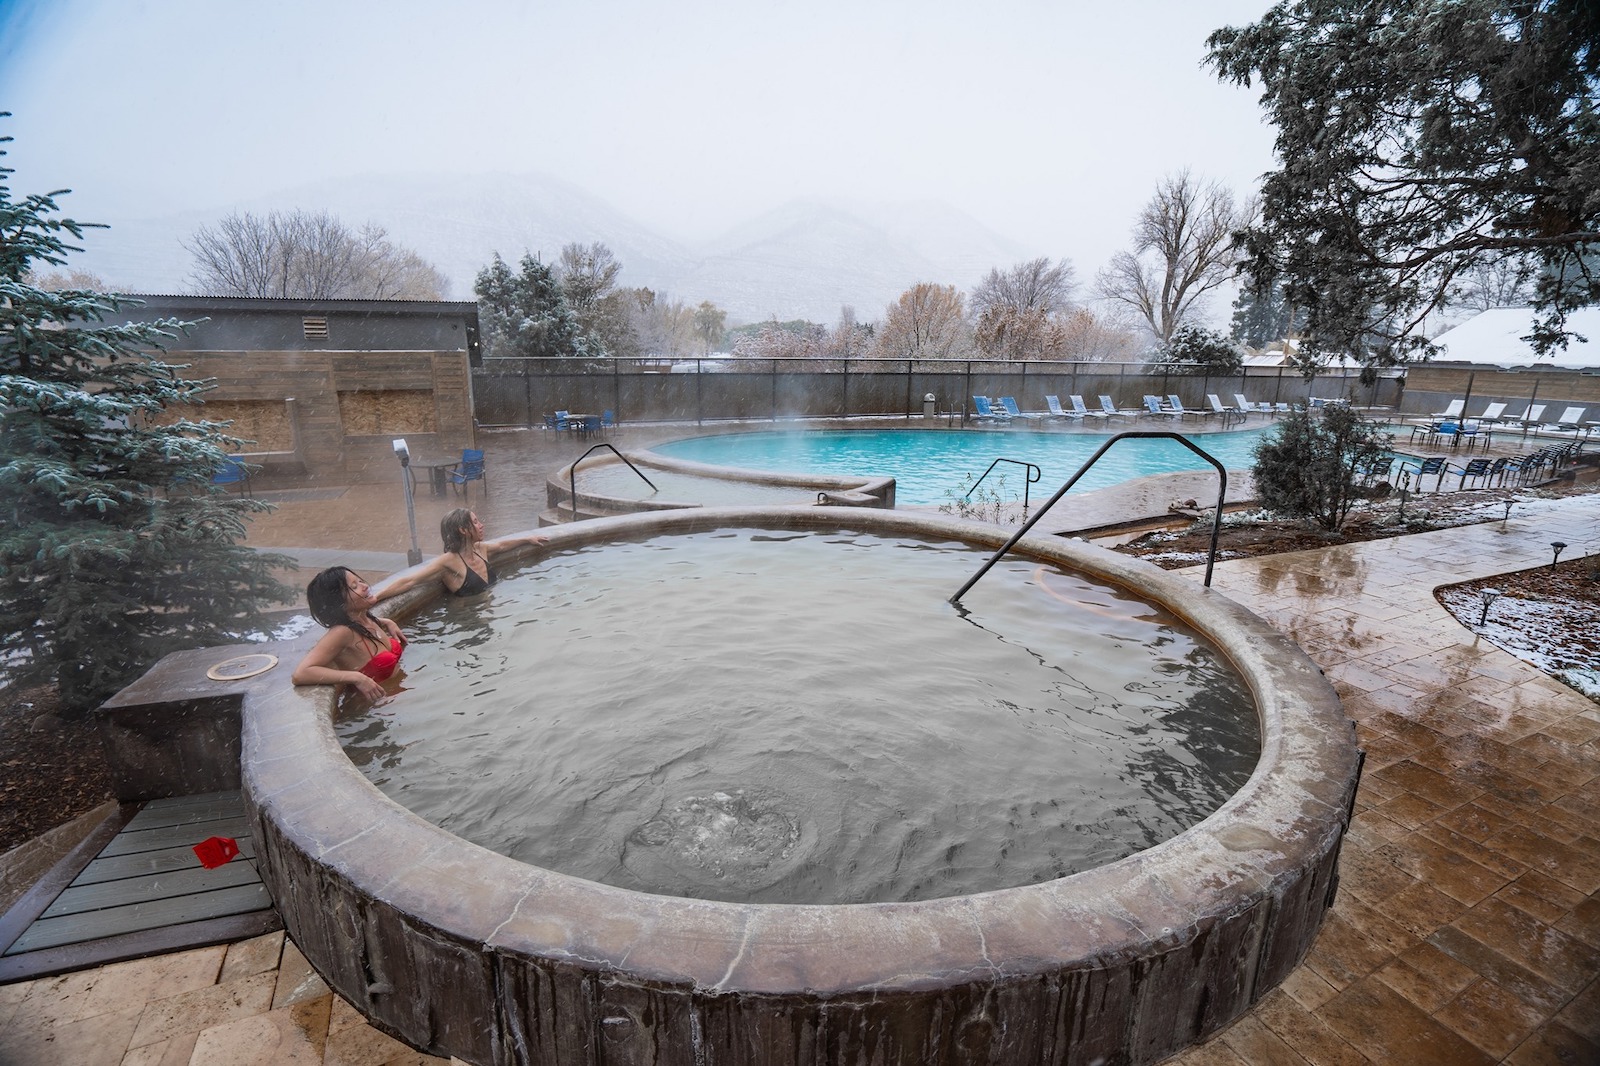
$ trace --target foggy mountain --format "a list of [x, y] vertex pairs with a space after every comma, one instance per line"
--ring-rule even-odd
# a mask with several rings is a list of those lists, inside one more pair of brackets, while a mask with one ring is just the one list
[[214, 208], [141, 219], [104, 219], [112, 228], [86, 233], [85, 252], [71, 257], [70, 266], [91, 270], [122, 291], [162, 293], [192, 292], [190, 256], [182, 245], [197, 229], [234, 211], [327, 210], [353, 229], [370, 221], [386, 228], [391, 239], [428, 259], [451, 280], [451, 299], [471, 299], [472, 279], [496, 251], [512, 265], [528, 250], [553, 263], [567, 242], [604, 242], [623, 266], [619, 284], [645, 287], [692, 304], [708, 299], [728, 312], [730, 325], [772, 318], [836, 323], [842, 305], [851, 305], [862, 322], [881, 318], [887, 305], [914, 283], [928, 281], [968, 289], [992, 267], [1004, 268], [1037, 254], [984, 228], [971, 217], [945, 205], [928, 203], [863, 206], [797, 201], [750, 220], [713, 239], [691, 245], [666, 237], [568, 182], [541, 175], [405, 175], [331, 180]]

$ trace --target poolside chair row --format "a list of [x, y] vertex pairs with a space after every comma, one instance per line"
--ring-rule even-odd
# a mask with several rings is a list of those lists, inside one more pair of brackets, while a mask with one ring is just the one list
[[1398, 471], [1393, 470], [1396, 459], [1379, 460], [1355, 472], [1367, 484], [1402, 472], [1415, 477], [1418, 489], [1422, 489], [1424, 476], [1436, 476], [1434, 491], [1439, 491], [1445, 476], [1459, 476], [1458, 489], [1464, 489], [1469, 480], [1479, 482], [1479, 487], [1502, 486], [1509, 481], [1524, 485], [1557, 473], [1564, 466], [1575, 460], [1582, 444], [1574, 442], [1545, 448], [1529, 454], [1495, 458], [1479, 457], [1454, 467], [1446, 457], [1428, 457], [1410, 462], [1400, 462]]
[[1520, 426], [1524, 431], [1541, 432], [1581, 433], [1587, 436], [1600, 426], [1600, 420], [1586, 418], [1589, 410], [1583, 405], [1566, 405], [1560, 417], [1546, 421], [1544, 415], [1550, 404], [1525, 404], [1521, 413], [1510, 415], [1504, 413], [1508, 403], [1497, 401], [1486, 404], [1484, 411], [1477, 415], [1464, 415], [1465, 399], [1451, 400], [1444, 411], [1417, 421], [1452, 421], [1457, 423]]
[[990, 398], [978, 395], [972, 396], [977, 421], [1006, 422], [1016, 418], [1029, 419], [1051, 418], [1066, 419], [1108, 419], [1113, 417], [1132, 418], [1142, 416], [1186, 418], [1207, 418], [1220, 415], [1225, 420], [1251, 412], [1272, 413], [1286, 413], [1292, 409], [1288, 403], [1269, 403], [1253, 404], [1241, 395], [1235, 397], [1241, 406], [1225, 406], [1217, 394], [1207, 394], [1210, 410], [1187, 408], [1178, 394], [1170, 394], [1164, 399], [1153, 394], [1142, 397], [1143, 408], [1120, 408], [1110, 395], [1098, 395], [1099, 410], [1088, 407], [1080, 394], [1069, 395], [1070, 409], [1063, 407], [1057, 395], [1046, 395], [1047, 414], [1038, 414], [1021, 411], [1013, 397]]

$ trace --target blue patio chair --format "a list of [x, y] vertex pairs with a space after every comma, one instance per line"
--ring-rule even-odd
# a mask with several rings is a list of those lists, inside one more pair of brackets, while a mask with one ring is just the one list
[[1438, 474], [1434, 491], [1438, 491], [1447, 468], [1447, 459], [1443, 457], [1429, 457], [1419, 460], [1417, 466], [1414, 470], [1409, 464], [1401, 464], [1401, 473], [1415, 473], [1417, 487], [1420, 492], [1423, 477], [1430, 474]]
[[447, 481], [459, 491], [464, 492], [467, 484], [473, 481], [478, 481], [482, 483], [484, 495], [487, 495], [486, 467], [484, 451], [474, 449], [463, 449], [461, 461], [448, 468], [446, 472]]
[[603, 433], [616, 425], [614, 410], [607, 409], [602, 412], [601, 419], [601, 425]]
[[1395, 461], [1392, 457], [1379, 457], [1364, 465], [1358, 464], [1352, 467], [1354, 476], [1364, 485], [1370, 485], [1377, 480], [1386, 480], [1391, 474]]
[[1492, 461], [1487, 458], [1476, 458], [1470, 460], [1457, 470], [1461, 478], [1457, 489], [1464, 489], [1466, 480], [1470, 479], [1487, 481], [1492, 469]]
[[220, 486], [240, 485], [242, 494], [250, 495], [250, 476], [248, 468], [245, 463], [237, 459], [227, 458], [219, 467], [212, 477], [212, 484]]

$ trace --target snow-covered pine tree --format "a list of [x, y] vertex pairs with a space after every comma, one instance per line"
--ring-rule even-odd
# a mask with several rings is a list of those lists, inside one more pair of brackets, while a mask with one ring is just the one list
[[591, 355], [589, 340], [567, 302], [554, 270], [530, 254], [523, 257], [515, 274], [496, 253], [490, 265], [478, 273], [475, 283], [485, 352], [492, 357], [579, 358]]
[[13, 198], [8, 167], [0, 166], [0, 649], [0, 684], [55, 683], [67, 708], [85, 713], [170, 651], [235, 641], [258, 625], [262, 608], [291, 594], [272, 575], [272, 568], [291, 561], [254, 552], [243, 545], [246, 516], [271, 505], [212, 486], [212, 477], [241, 443], [220, 423], [181, 418], [180, 410], [201, 403], [206, 382], [187, 380], [158, 353], [183, 323], [105, 325], [122, 307], [137, 302], [85, 288], [48, 291], [24, 282], [30, 269], [62, 266], [87, 226], [59, 216], [54, 193]]

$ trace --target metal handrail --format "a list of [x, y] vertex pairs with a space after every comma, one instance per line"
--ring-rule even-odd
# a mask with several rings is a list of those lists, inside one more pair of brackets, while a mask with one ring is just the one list
[[569, 466], [569, 496], [572, 507], [572, 521], [576, 522], [578, 518], [577, 500], [575, 483], [576, 469], [582, 461], [599, 449], [609, 449], [631, 469], [655, 491], [660, 492], [659, 488], [619, 451], [609, 443], [601, 443], [592, 446]]
[[1029, 485], [1039, 482], [1042, 478], [1042, 470], [1037, 465], [1023, 461], [1002, 457], [994, 460], [986, 471], [963, 493], [963, 498], [969, 497], [992, 471], [999, 463], [1009, 463], [1025, 467], [1023, 514], [1025, 518], [1029, 508]]
[[1168, 431], [1136, 431], [1121, 432], [1108, 439], [1041, 508], [1038, 514], [1024, 524], [950, 599], [950, 603], [959, 605], [962, 596], [1008, 552], [1071, 488], [1102, 456], [1112, 446], [1125, 438], [1163, 438], [1175, 440], [1214, 466], [1219, 473], [1220, 484], [1204, 581], [1206, 587], [1210, 587], [1220, 532], [1222, 511], [1225, 500], [1227, 480], [1226, 470], [1219, 461], [1181, 434]]

